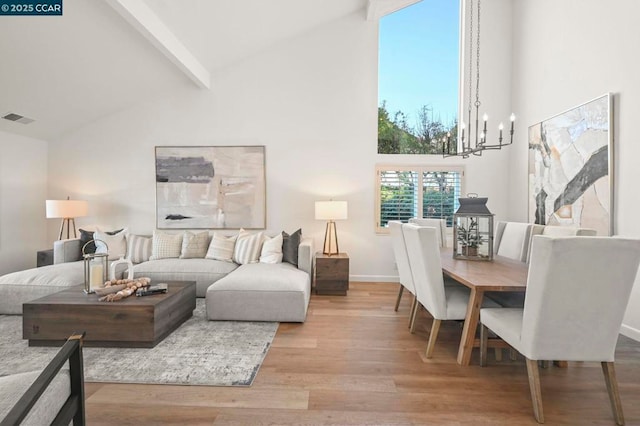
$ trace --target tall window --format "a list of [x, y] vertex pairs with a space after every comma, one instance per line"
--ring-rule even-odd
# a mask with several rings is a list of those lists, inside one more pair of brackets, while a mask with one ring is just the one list
[[413, 5], [381, 18], [379, 29], [379, 85], [378, 154], [442, 154], [442, 140], [449, 132], [453, 140], [457, 137], [459, 69], [459, 22], [460, 6], [458, 0], [428, 0]]
[[406, 222], [412, 217], [425, 218], [439, 218], [446, 219], [447, 226], [452, 226], [453, 220], [453, 215], [459, 206], [458, 199], [463, 192], [464, 169], [460, 167], [446, 167], [442, 166], [434, 167], [408, 166], [376, 166], [376, 186], [377, 190], [376, 207], [376, 231], [380, 233], [388, 233], [388, 220], [399, 220]]

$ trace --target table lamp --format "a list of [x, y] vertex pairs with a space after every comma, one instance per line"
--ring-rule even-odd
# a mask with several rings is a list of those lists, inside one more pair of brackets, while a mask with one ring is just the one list
[[327, 220], [324, 243], [323, 254], [330, 256], [338, 254], [339, 251], [335, 220], [346, 220], [348, 215], [347, 212], [348, 210], [346, 201], [332, 201], [319, 201], [315, 202], [315, 220]]
[[59, 240], [62, 240], [63, 231], [66, 224], [67, 231], [66, 239], [70, 239], [70, 224], [73, 224], [73, 234], [74, 238], [77, 238], [75, 223], [75, 218], [78, 217], [86, 216], [88, 212], [88, 205], [87, 201], [81, 200], [70, 200], [68, 196], [66, 200], [46, 200], [46, 218], [62, 218], [59, 236]]

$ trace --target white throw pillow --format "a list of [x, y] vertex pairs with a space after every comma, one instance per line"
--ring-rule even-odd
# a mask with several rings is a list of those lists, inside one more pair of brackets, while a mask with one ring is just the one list
[[126, 235], [128, 234], [128, 230], [126, 227], [116, 234], [110, 235], [96, 227], [93, 237], [95, 241], [96, 249], [96, 253], [104, 253], [108, 254], [108, 260], [116, 260], [127, 255], [127, 248]]
[[257, 263], [259, 260], [262, 244], [263, 236], [263, 232], [260, 232], [253, 234], [241, 228], [234, 248], [233, 261], [238, 264]]
[[233, 262], [233, 255], [237, 237], [237, 235], [226, 237], [215, 232], [214, 234], [205, 257], [208, 259], [220, 260], [222, 261]]
[[281, 263], [283, 258], [282, 246], [283, 244], [283, 238], [282, 234], [278, 234], [278, 235], [272, 238], [265, 236], [259, 260], [261, 264], [262, 263], [268, 263], [272, 264]]
[[181, 254], [183, 234], [170, 234], [157, 231], [154, 231], [152, 247], [152, 255], [149, 260], [157, 260], [167, 258], [178, 258]]
[[152, 253], [152, 238], [147, 236], [133, 235], [127, 235], [127, 259], [136, 264], [148, 261]]
[[180, 258], [204, 258], [207, 252], [209, 241], [209, 233], [206, 231], [195, 234], [185, 230], [183, 237]]

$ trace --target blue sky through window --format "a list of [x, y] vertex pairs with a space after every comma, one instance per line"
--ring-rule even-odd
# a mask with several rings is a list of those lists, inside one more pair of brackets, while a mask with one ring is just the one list
[[379, 37], [379, 106], [385, 100], [387, 109], [391, 115], [399, 110], [407, 114], [410, 125], [414, 125], [419, 109], [424, 105], [428, 105], [433, 111], [433, 118], [449, 126], [457, 118], [458, 104], [459, 58], [459, 0], [424, 0], [418, 3], [386, 16], [380, 20]]

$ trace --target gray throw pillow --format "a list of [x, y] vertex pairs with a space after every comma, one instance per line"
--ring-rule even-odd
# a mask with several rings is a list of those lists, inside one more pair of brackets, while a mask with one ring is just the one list
[[283, 244], [282, 248], [283, 256], [283, 262], [287, 262], [297, 267], [298, 265], [298, 249], [301, 239], [302, 233], [301, 229], [299, 229], [290, 235], [283, 231], [282, 233], [283, 239]]

